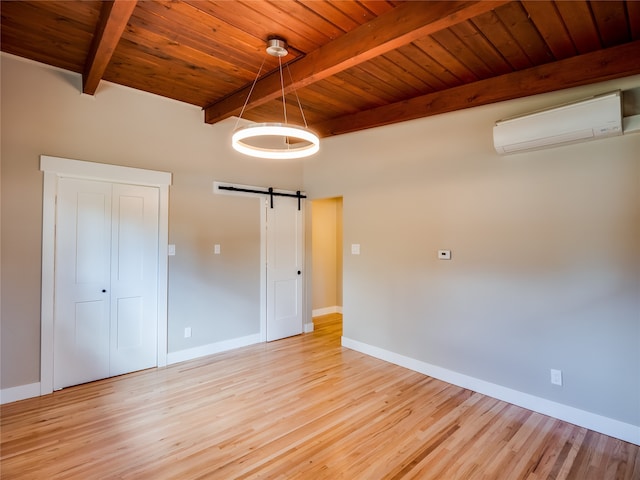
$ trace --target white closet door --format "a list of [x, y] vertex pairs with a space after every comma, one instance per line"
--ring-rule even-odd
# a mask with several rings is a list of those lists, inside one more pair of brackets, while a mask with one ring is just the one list
[[266, 332], [267, 342], [295, 335], [302, 333], [302, 280], [303, 236], [302, 213], [298, 208], [298, 199], [286, 197], [277, 197], [274, 201], [274, 208], [267, 207], [267, 311]]
[[108, 377], [110, 369], [109, 360], [110, 356], [109, 295], [111, 252], [111, 185], [107, 183], [73, 179], [60, 178], [58, 186], [56, 229], [54, 354], [54, 390], [68, 386]]
[[113, 376], [152, 367], [157, 365], [157, 283], [158, 261], [158, 224], [159, 192], [158, 188], [118, 184], [113, 184], [112, 230], [111, 243], [111, 296], [110, 375]]
[[159, 188], [64, 178], [60, 178], [58, 185], [56, 240], [54, 335], [54, 389], [60, 388], [156, 366], [157, 362], [157, 301]]

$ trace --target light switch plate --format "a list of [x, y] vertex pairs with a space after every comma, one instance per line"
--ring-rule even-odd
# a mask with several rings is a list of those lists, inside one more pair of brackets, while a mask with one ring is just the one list
[[171, 256], [175, 256], [176, 252], [175, 244], [169, 244], [168, 247], [168, 255]]
[[221, 253], [220, 244], [215, 244], [214, 247], [214, 254], [219, 255]]
[[451, 258], [451, 251], [449, 250], [438, 250], [438, 259], [445, 260], [450, 260]]
[[351, 247], [351, 253], [354, 255], [359, 255], [360, 253], [360, 244], [352, 244]]
[[562, 375], [562, 370], [552, 369], [550, 371], [550, 379], [552, 384], [562, 386], [563, 382]]

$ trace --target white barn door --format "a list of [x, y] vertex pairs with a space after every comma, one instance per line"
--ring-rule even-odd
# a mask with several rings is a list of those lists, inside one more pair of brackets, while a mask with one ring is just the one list
[[155, 366], [157, 362], [157, 298], [159, 195], [158, 188], [67, 178], [59, 178], [56, 216], [53, 387], [57, 389]]
[[267, 293], [266, 338], [268, 342], [295, 335], [301, 334], [303, 329], [302, 303], [303, 253], [303, 218], [302, 211], [298, 209], [298, 199], [287, 197], [275, 197], [274, 202], [274, 208], [267, 207], [266, 217], [267, 221]]

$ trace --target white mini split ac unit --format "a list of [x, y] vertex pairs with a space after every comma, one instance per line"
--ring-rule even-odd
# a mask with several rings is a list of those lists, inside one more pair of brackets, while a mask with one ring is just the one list
[[493, 130], [494, 144], [496, 151], [500, 154], [507, 154], [575, 143], [600, 138], [622, 135], [622, 112], [621, 91], [610, 93], [593, 97], [577, 102], [556, 107], [500, 121], [496, 123]]

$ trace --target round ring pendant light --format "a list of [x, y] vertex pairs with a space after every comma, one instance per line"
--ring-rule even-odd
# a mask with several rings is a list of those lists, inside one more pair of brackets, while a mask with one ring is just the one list
[[[232, 136], [232, 147], [240, 153], [255, 157], [273, 159], [290, 159], [307, 157], [319, 152], [319, 140], [316, 134], [306, 128], [279, 123], [258, 123], [236, 129]], [[262, 142], [266, 144], [262, 147], [258, 142]]]
[[[278, 57], [284, 113], [284, 123], [257, 123], [235, 129], [232, 138], [232, 145], [235, 150], [249, 156], [268, 159], [291, 159], [307, 157], [319, 152], [319, 139], [317, 135], [306, 127], [306, 121], [298, 98], [298, 103], [305, 125], [304, 127], [290, 124], [287, 121], [281, 58], [288, 54], [285, 40], [275, 38], [268, 41], [266, 50], [269, 55]], [[242, 110], [243, 112], [249, 100], [250, 92]], [[259, 70], [256, 82], [260, 73]], [[240, 115], [239, 121], [242, 115], [242, 111]]]

